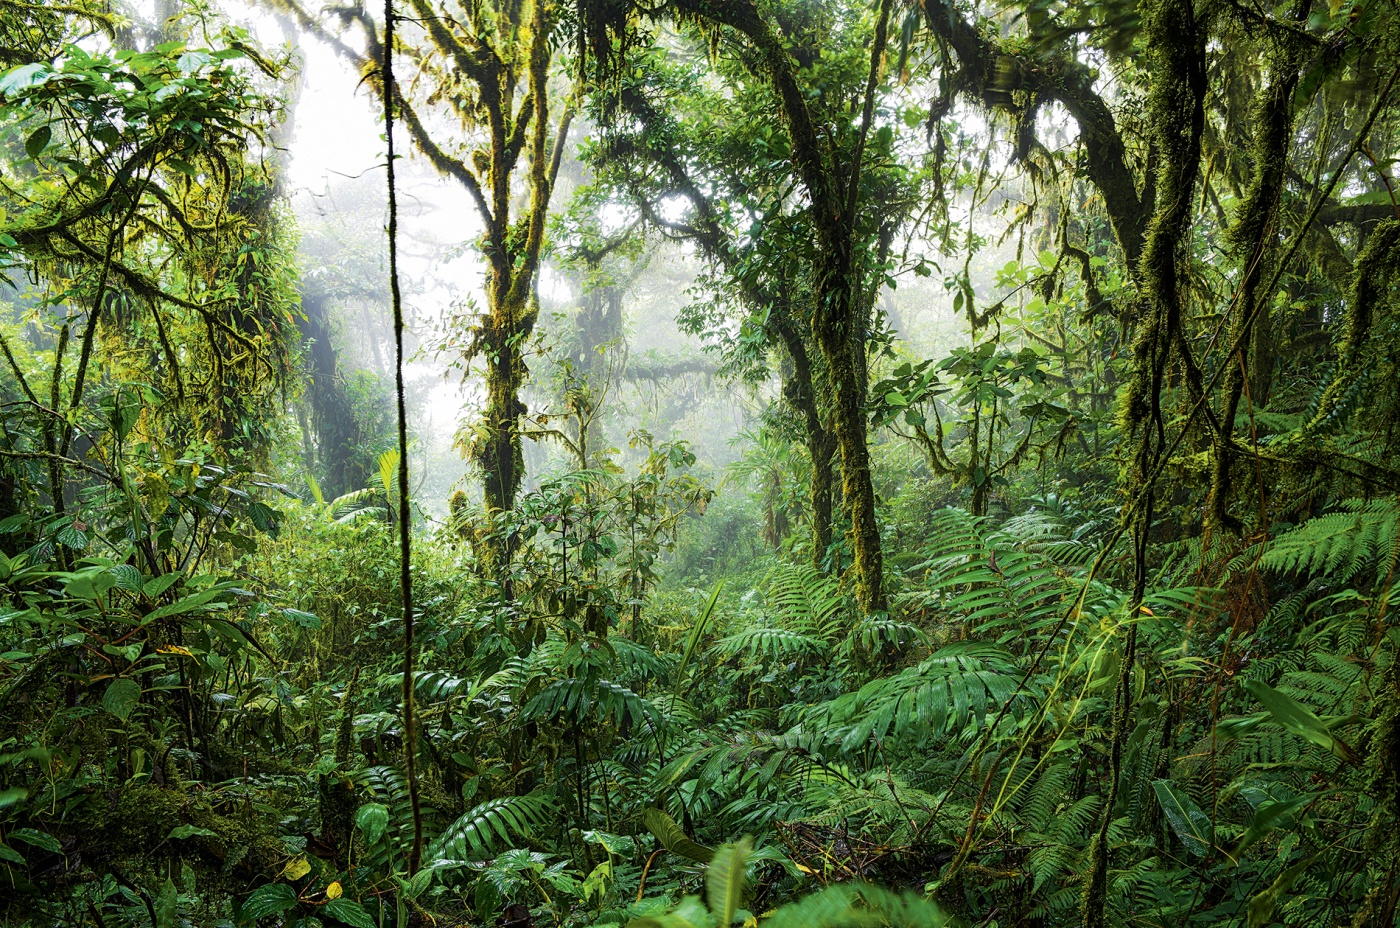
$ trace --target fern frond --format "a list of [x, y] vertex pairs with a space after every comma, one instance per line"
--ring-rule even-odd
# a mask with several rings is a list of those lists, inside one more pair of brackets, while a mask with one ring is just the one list
[[452, 823], [429, 847], [426, 856], [434, 868], [459, 866], [490, 857], [493, 849], [510, 843], [512, 836], [528, 837], [533, 829], [545, 824], [552, 812], [551, 805], [545, 798], [535, 795], [493, 798], [476, 806]]

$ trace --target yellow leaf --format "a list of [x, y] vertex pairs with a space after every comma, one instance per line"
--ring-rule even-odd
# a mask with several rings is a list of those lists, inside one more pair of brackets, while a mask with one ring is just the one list
[[1144, 605], [1139, 605], [1139, 609], [1141, 613], [1147, 616], [1151, 617], [1155, 617], [1155, 614], [1149, 608]]
[[331, 900], [334, 900], [341, 897], [343, 893], [342, 884], [338, 881], [334, 881], [329, 884], [326, 889], [326, 897]]
[[177, 655], [187, 657], [194, 657], [191, 651], [184, 647], [176, 645], [167, 645], [158, 648], [156, 653], [163, 655]]
[[796, 867], [802, 872], [808, 874], [812, 874], [816, 872], [814, 870], [800, 863], [796, 863]]
[[294, 859], [287, 864], [282, 874], [283, 878], [290, 880], [297, 880], [302, 878], [308, 874], [311, 870], [311, 865], [305, 856], [301, 856]]

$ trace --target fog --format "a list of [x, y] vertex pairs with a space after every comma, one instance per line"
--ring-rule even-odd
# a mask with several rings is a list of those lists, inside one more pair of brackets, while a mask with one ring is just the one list
[[[334, 346], [344, 378], [366, 371], [385, 384], [392, 379], [392, 325], [386, 292], [373, 292], [375, 274], [385, 280], [383, 132], [378, 103], [349, 64], [313, 37], [300, 37], [294, 48], [301, 67], [299, 84], [289, 90], [286, 187], [302, 240], [304, 282], [328, 285]], [[441, 517], [454, 489], [479, 499], [471, 467], [453, 441], [463, 426], [478, 417], [482, 396], [478, 372], [462, 372], [463, 330], [483, 302], [483, 265], [474, 246], [482, 227], [471, 199], [457, 182], [437, 175], [404, 137], [395, 140], [404, 157], [399, 172], [401, 274], [408, 331], [407, 381], [413, 442], [410, 460], [418, 502], [431, 517]], [[693, 445], [702, 475], [717, 482], [725, 465], [743, 453], [742, 433], [758, 426], [764, 410], [778, 395], [776, 374], [759, 383], [740, 384], [714, 374], [720, 359], [677, 328], [676, 316], [691, 299], [703, 297], [694, 283], [702, 264], [688, 248], [654, 242], [643, 257], [624, 270], [627, 281], [622, 299], [624, 339], [608, 349], [607, 407], [596, 426], [624, 464], [629, 459], [628, 434], [645, 428], [659, 440], [684, 439]], [[952, 309], [950, 294], [938, 277], [910, 278], [881, 294], [881, 305], [899, 337], [898, 351], [922, 357], [966, 337]], [[539, 279], [541, 351], [530, 356], [531, 377], [524, 398], [532, 414], [547, 412], [557, 398], [558, 358], [582, 303], [584, 287], [547, 258]], [[247, 25], [270, 49], [287, 46], [285, 25], [254, 8], [232, 4], [227, 13]], [[551, 441], [526, 441], [527, 487], [565, 464], [564, 450]], [[570, 151], [552, 207], [562, 211], [583, 176]], [[978, 256], [988, 269], [1015, 254], [1009, 243]], [[587, 130], [576, 122], [570, 141], [573, 150]], [[990, 270], [975, 276], [990, 281]]]

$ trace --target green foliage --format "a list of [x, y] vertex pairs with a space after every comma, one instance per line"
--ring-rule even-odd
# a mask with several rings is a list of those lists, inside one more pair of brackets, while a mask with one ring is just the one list
[[[487, 315], [453, 314], [440, 347], [488, 364], [487, 415], [459, 435], [485, 478], [483, 502], [397, 498], [397, 452], [385, 452], [386, 378], [316, 351], [340, 336], [334, 314], [379, 303], [377, 199], [349, 216], [348, 255], [310, 235], [300, 270], [274, 170], [281, 67], [203, 5], [174, 5], [200, 42], [146, 40], [160, 30], [89, 6], [0, 1], [0, 644], [0, 921], [11, 926], [553, 924], [653, 928], [965, 925], [1368, 925], [1394, 922], [1400, 826], [1400, 639], [1390, 615], [1400, 550], [1394, 212], [1396, 13], [1382, 4], [1304, 10], [1095, 5], [736, 2], [467, 4], [451, 22], [422, 2], [400, 9], [398, 53], [418, 66], [399, 112], [426, 159], [464, 185], [486, 221]], [[735, 384], [736, 461], [716, 490], [702, 445], [670, 416], [695, 393], [658, 389], [645, 415], [621, 402], [632, 301], [609, 255], [700, 265], [687, 297], [663, 296]], [[610, 348], [581, 330], [567, 359], [535, 330], [562, 288], [538, 284], [548, 250], [616, 298]], [[414, 666], [405, 669], [394, 515], [413, 515]], [[338, 45], [378, 94], [377, 15], [352, 3], [337, 14], [368, 41]], [[583, 180], [567, 215], [543, 235], [555, 163]], [[545, 100], [564, 88], [591, 126], [576, 152]], [[442, 106], [472, 130], [467, 148], [434, 142]], [[277, 1], [306, 31], [332, 33], [293, 0]], [[530, 367], [559, 373], [552, 392], [524, 390]], [[416, 821], [427, 838], [421, 868], [411, 862]], [[405, 732], [405, 673], [419, 723]]]

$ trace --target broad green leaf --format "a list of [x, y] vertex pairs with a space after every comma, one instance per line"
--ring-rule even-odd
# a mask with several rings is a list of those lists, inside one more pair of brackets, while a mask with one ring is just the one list
[[0, 95], [12, 98], [34, 87], [39, 86], [46, 82], [52, 71], [49, 65], [42, 63], [30, 63], [11, 69], [0, 77]]
[[30, 134], [25, 143], [25, 150], [31, 159], [37, 159], [48, 146], [52, 137], [52, 128], [48, 125], [43, 125]]
[[0, 810], [20, 803], [27, 799], [28, 791], [26, 787], [9, 787], [11, 788], [0, 789]]
[[178, 913], [178, 892], [172, 880], [168, 877], [164, 882], [154, 904], [155, 918], [155, 928], [176, 928]]
[[706, 897], [709, 908], [719, 928], [727, 928], [733, 921], [742, 899], [746, 874], [746, 862], [752, 847], [751, 840], [744, 838], [737, 842], [722, 845], [716, 852], [706, 872]]
[[1323, 722], [1307, 707], [1283, 693], [1258, 680], [1244, 680], [1242, 685], [1270, 714], [1281, 725], [1288, 731], [1315, 745], [1325, 748], [1339, 757], [1354, 764], [1358, 762], [1354, 751], [1331, 733]]
[[139, 594], [143, 592], [145, 578], [139, 569], [128, 564], [119, 564], [110, 569], [110, 574], [115, 580], [115, 586], [125, 591]]
[[668, 851], [699, 863], [710, 863], [715, 854], [715, 850], [699, 844], [685, 834], [684, 830], [666, 812], [652, 808], [646, 808], [641, 815], [646, 828]]
[[259, 887], [243, 902], [239, 914], [239, 922], [243, 924], [254, 924], [261, 920], [288, 910], [297, 905], [297, 895], [292, 887], [283, 883], [272, 883]]
[[184, 839], [192, 837], [203, 837], [216, 838], [220, 837], [217, 833], [209, 829], [187, 824], [185, 825], [177, 826], [171, 830], [167, 837], [170, 839]]
[[102, 705], [105, 710], [125, 722], [139, 701], [142, 694], [142, 688], [136, 681], [129, 678], [121, 678], [112, 681], [108, 686], [102, 698]]
[[182, 574], [173, 572], [155, 577], [145, 582], [142, 591], [146, 597], [154, 599], [180, 579]]
[[360, 807], [356, 814], [356, 824], [363, 836], [367, 846], [373, 847], [383, 834], [388, 824], [389, 814], [387, 807], [378, 803], [366, 803]]
[[0, 861], [3, 861], [16, 864], [20, 866], [26, 866], [27, 863], [24, 857], [16, 851], [0, 843]]
[[349, 925], [353, 928], [377, 928], [376, 924], [367, 911], [357, 902], [342, 897], [330, 901], [323, 909], [324, 913], [344, 924]]
[[1185, 791], [1167, 779], [1153, 781], [1152, 785], [1160, 805], [1170, 824], [1190, 852], [1203, 857], [1211, 848], [1211, 821]]
[[19, 828], [7, 834], [7, 840], [14, 841], [19, 841], [55, 854], [62, 854], [63, 850], [59, 841], [50, 834], [31, 828]]
[[219, 589], [211, 589], [187, 595], [172, 603], [154, 610], [143, 619], [143, 624], [174, 615], [182, 614], [193, 610], [205, 605], [226, 591]]
[[89, 568], [75, 574], [65, 585], [65, 592], [70, 596], [81, 599], [90, 600], [95, 600], [104, 593], [117, 585], [119, 578], [104, 568]]
[[284, 615], [295, 624], [300, 627], [308, 629], [318, 629], [322, 627], [322, 622], [320, 618], [314, 614], [300, 610], [289, 608], [282, 609]]
[[1305, 794], [1279, 801], [1265, 801], [1259, 804], [1249, 825], [1235, 849], [1233, 856], [1238, 859], [1245, 850], [1261, 839], [1269, 832], [1278, 827], [1285, 827], [1290, 821], [1293, 815], [1308, 805], [1316, 798], [1317, 794]]

